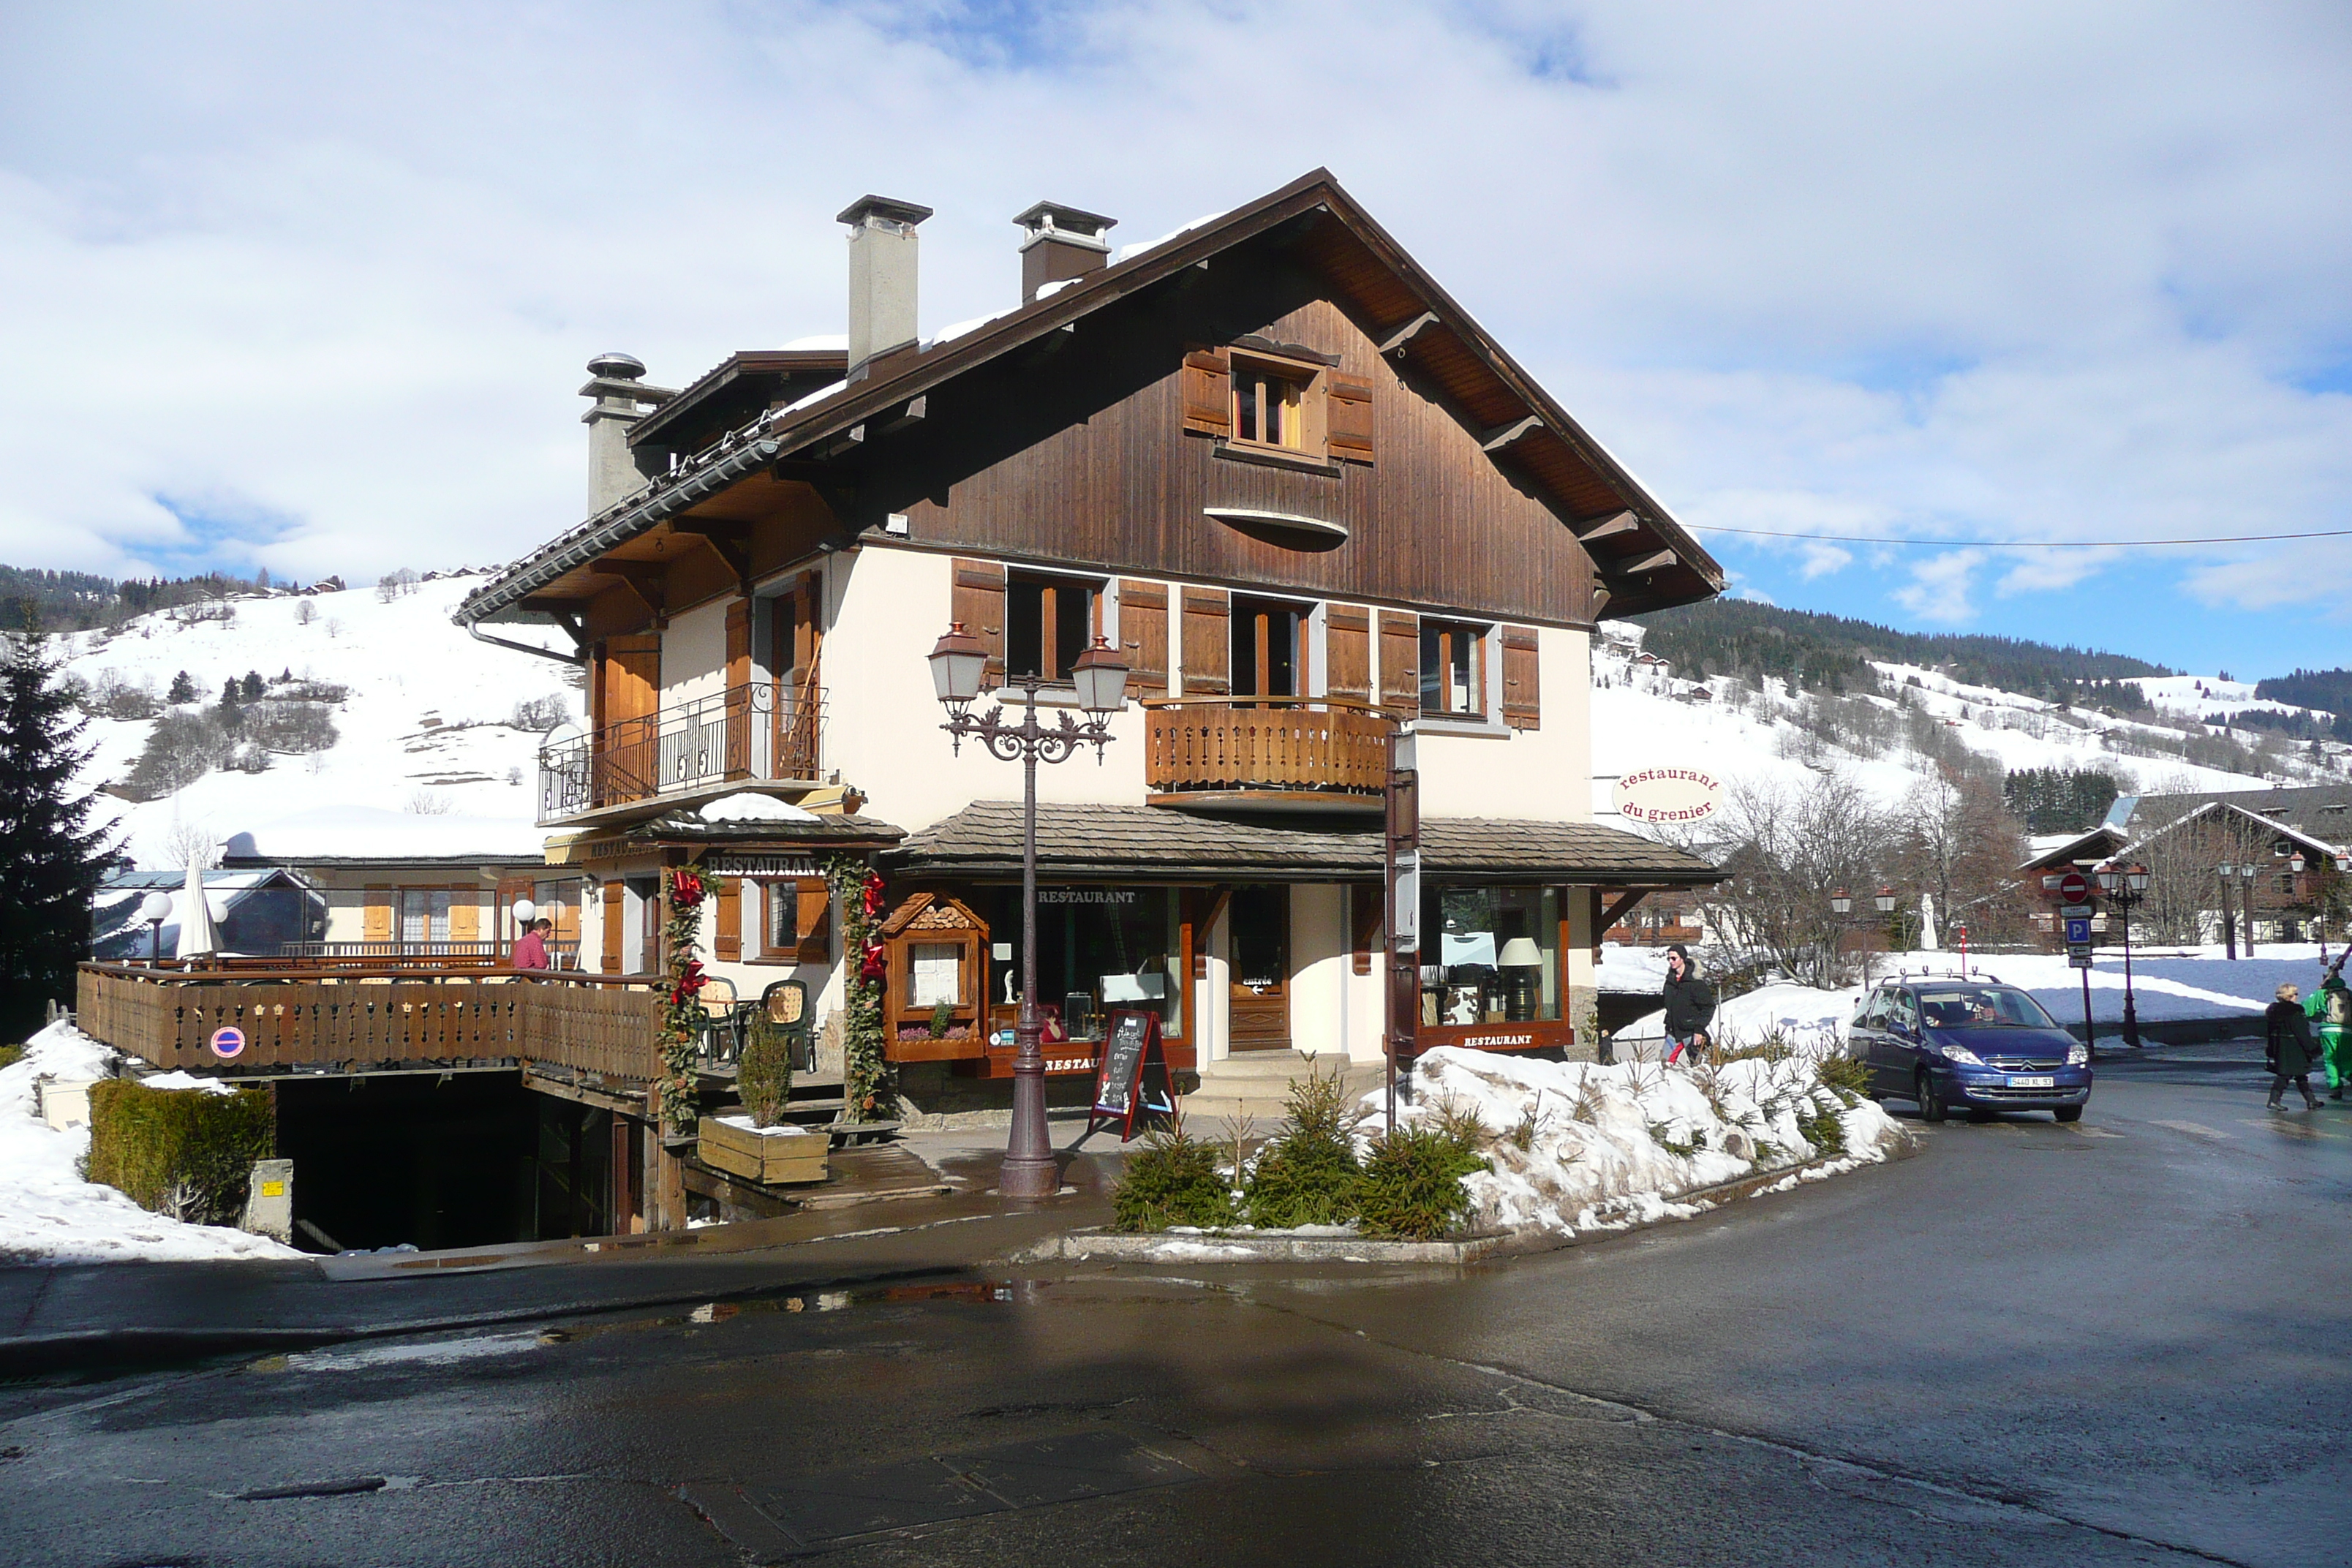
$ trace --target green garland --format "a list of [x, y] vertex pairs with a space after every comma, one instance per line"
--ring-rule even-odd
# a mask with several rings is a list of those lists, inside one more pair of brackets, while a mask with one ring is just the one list
[[896, 1089], [885, 1055], [883, 1001], [887, 978], [881, 945], [872, 934], [881, 922], [882, 882], [862, 857], [845, 854], [827, 858], [824, 869], [835, 906], [841, 911], [845, 1004], [844, 1011], [845, 1120], [885, 1120], [896, 1110]]
[[691, 867], [663, 869], [664, 944], [670, 984], [657, 1040], [664, 1073], [658, 1081], [664, 1132], [672, 1137], [691, 1136], [698, 1126], [697, 1036], [703, 1016], [698, 995], [706, 981], [696, 952], [700, 925], [700, 909], [708, 891], [698, 871]]

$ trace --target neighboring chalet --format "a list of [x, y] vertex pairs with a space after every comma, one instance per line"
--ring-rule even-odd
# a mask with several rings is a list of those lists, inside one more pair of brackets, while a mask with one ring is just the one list
[[822, 874], [832, 855], [869, 856], [887, 876], [887, 1037], [908, 1086], [1010, 1076], [1021, 861], [1020, 769], [944, 736], [925, 656], [952, 621], [986, 641], [996, 672], [1058, 679], [1099, 636], [1133, 668], [1108, 755], [1040, 769], [1041, 987], [1077, 1049], [1047, 1052], [1061, 1070], [1087, 1071], [1107, 1008], [1157, 1009], [1176, 1065], [1207, 1074], [1245, 1051], [1380, 1056], [1382, 744], [1392, 717], [1417, 726], [1424, 837], [1423, 1043], [1589, 1054], [1597, 942], [1645, 892], [1712, 884], [1717, 873], [1691, 856], [1591, 820], [1588, 645], [1597, 618], [1687, 604], [1717, 593], [1723, 573], [1669, 513], [1322, 171], [1114, 263], [1107, 217], [1045, 202], [1020, 216], [1020, 301], [994, 318], [927, 341], [917, 332], [917, 230], [930, 209], [871, 196], [848, 208], [848, 338], [736, 353], [679, 391], [654, 387], [626, 355], [592, 361], [590, 516], [480, 585], [457, 614], [480, 637], [520, 624], [558, 627], [593, 674], [587, 731], [550, 739], [539, 795], [551, 867], [585, 877], [580, 934], [592, 967], [642, 973], [660, 964], [659, 869], [693, 861], [718, 880], [699, 946], [740, 995], [799, 976], [829, 1016], [841, 1002], [845, 962]]

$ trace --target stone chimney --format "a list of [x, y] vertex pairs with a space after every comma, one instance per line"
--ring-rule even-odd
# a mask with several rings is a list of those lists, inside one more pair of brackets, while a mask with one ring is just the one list
[[933, 214], [929, 207], [868, 195], [838, 215], [837, 221], [849, 226], [849, 288], [847, 379], [855, 382], [866, 376], [869, 361], [917, 343], [918, 261], [916, 226]]
[[1040, 202], [1013, 220], [1025, 231], [1020, 247], [1023, 262], [1023, 302], [1033, 302], [1045, 285], [1074, 279], [1108, 264], [1109, 247], [1107, 235], [1117, 220], [1052, 202]]
[[579, 393], [596, 401], [582, 420], [590, 429], [587, 515], [593, 516], [641, 488], [649, 476], [641, 470], [627, 440], [628, 430], [655, 407], [677, 395], [673, 390], [643, 384], [646, 366], [634, 356], [616, 353], [599, 354], [587, 363], [591, 379]]

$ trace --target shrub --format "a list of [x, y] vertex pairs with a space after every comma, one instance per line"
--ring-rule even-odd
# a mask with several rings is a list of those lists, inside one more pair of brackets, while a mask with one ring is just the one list
[[225, 737], [213, 716], [216, 709], [192, 713], [169, 712], [157, 720], [121, 788], [122, 795], [135, 802], [162, 799], [205, 775], [219, 762], [226, 749]]
[[1362, 1172], [1355, 1152], [1353, 1135], [1362, 1115], [1349, 1104], [1341, 1068], [1328, 1075], [1312, 1070], [1307, 1078], [1292, 1081], [1286, 1099], [1289, 1114], [1281, 1131], [1262, 1150], [1250, 1173], [1243, 1205], [1250, 1225], [1269, 1228], [1341, 1224], [1356, 1215], [1355, 1190]]
[[1833, 1109], [1822, 1109], [1809, 1100], [1807, 1108], [1800, 1111], [1797, 1121], [1800, 1131], [1821, 1157], [1836, 1157], [1847, 1152], [1842, 1112]]
[[330, 750], [340, 738], [325, 703], [275, 695], [246, 710], [247, 730], [266, 750], [290, 754], [307, 754]]
[[83, 1167], [86, 1179], [119, 1188], [144, 1208], [197, 1224], [234, 1224], [242, 1215], [250, 1170], [256, 1161], [272, 1155], [275, 1117], [270, 1094], [255, 1089], [221, 1096], [195, 1090], [152, 1090], [129, 1079], [107, 1079], [92, 1085], [89, 1096], [91, 1142]]
[[1461, 1178], [1486, 1167], [1486, 1159], [1452, 1127], [1444, 1125], [1403, 1125], [1374, 1142], [1357, 1187], [1357, 1205], [1363, 1231], [1370, 1236], [1433, 1240], [1458, 1227], [1469, 1209], [1470, 1196]]
[[4, 1069], [22, 1059], [25, 1054], [25, 1048], [17, 1046], [0, 1047], [0, 1069]]
[[1866, 1060], [1844, 1056], [1822, 1058], [1815, 1065], [1817, 1077], [1823, 1087], [1832, 1090], [1846, 1105], [1853, 1105], [1868, 1095], [1871, 1088], [1871, 1070]]
[[1114, 1228], [1126, 1232], [1160, 1231], [1178, 1225], [1212, 1229], [1232, 1225], [1234, 1217], [1230, 1182], [1213, 1148], [1189, 1137], [1180, 1130], [1149, 1133], [1141, 1148], [1128, 1156], [1113, 1196]]
[[516, 703], [509, 720], [509, 726], [519, 731], [542, 735], [564, 722], [569, 716], [569, 704], [561, 694], [550, 694], [542, 697], [520, 700]]
[[789, 1099], [793, 1075], [789, 1038], [782, 1026], [776, 1024], [761, 1011], [754, 1013], [738, 1067], [738, 1088], [744, 1106], [756, 1128], [780, 1124]]

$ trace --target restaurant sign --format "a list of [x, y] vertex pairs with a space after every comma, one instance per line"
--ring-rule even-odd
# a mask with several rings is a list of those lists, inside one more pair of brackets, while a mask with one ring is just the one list
[[813, 858], [806, 854], [731, 852], [708, 855], [702, 863], [705, 873], [719, 876], [766, 879], [811, 878], [820, 875]]
[[1717, 778], [1702, 770], [1659, 766], [1622, 775], [1614, 786], [1613, 798], [1616, 812], [1628, 819], [1651, 823], [1690, 823], [1710, 817], [1721, 805], [1724, 787]]

